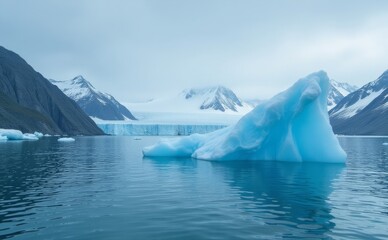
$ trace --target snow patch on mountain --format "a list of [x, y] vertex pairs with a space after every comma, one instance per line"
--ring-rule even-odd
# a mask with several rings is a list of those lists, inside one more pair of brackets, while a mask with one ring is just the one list
[[380, 90], [376, 92], [370, 91], [367, 93], [369, 94], [362, 98], [360, 96], [359, 100], [349, 106], [343, 105], [341, 109], [338, 110], [333, 113], [333, 116], [337, 116], [341, 118], [349, 118], [355, 115], [366, 107], [384, 91], [385, 90]]

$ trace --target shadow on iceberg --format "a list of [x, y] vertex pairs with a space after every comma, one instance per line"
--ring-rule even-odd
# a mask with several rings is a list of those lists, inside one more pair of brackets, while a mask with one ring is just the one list
[[330, 162], [345, 162], [346, 156], [332, 130], [327, 111], [327, 96], [329, 89], [329, 78], [325, 72], [319, 71], [299, 80], [287, 90], [260, 104], [249, 113], [242, 117], [235, 125], [207, 134], [195, 134], [177, 139], [164, 140], [152, 146], [143, 149], [143, 155], [148, 156], [163, 156], [190, 157], [207, 160], [265, 160]]

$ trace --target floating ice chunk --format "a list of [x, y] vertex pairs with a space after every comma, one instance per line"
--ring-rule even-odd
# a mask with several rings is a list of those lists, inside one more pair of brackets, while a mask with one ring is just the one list
[[24, 135], [23, 133], [23, 139], [21, 140], [39, 140], [39, 138], [34, 134], [29, 133], [25, 133]]
[[35, 134], [27, 133], [23, 134], [21, 131], [12, 129], [0, 129], [0, 136], [4, 136], [7, 137], [7, 140], [38, 140], [38, 138]]
[[0, 134], [0, 141], [7, 141], [8, 140], [7, 136], [4, 136]]
[[37, 132], [38, 131], [34, 132], [34, 135], [39, 138], [42, 138], [44, 136], [43, 133]]
[[48, 134], [44, 134], [44, 137], [50, 137], [52, 135]]
[[58, 142], [73, 142], [76, 140], [74, 138], [68, 137], [62, 137], [64, 138], [60, 138], [59, 137]]
[[388, 142], [385, 142], [381, 145], [388, 146]]
[[197, 134], [177, 139], [164, 140], [152, 146], [143, 149], [143, 155], [148, 156], [170, 156], [191, 157], [208, 160], [268, 160], [291, 161], [340, 162], [345, 162], [346, 154], [342, 149], [330, 126], [327, 110], [327, 97], [329, 86], [329, 78], [325, 72], [319, 71], [299, 80], [287, 90], [260, 104], [254, 109], [239, 120], [235, 125], [204, 135]]
[[3, 136], [7, 137], [8, 140], [23, 140], [23, 133], [21, 131], [12, 129], [0, 129], [0, 135]]

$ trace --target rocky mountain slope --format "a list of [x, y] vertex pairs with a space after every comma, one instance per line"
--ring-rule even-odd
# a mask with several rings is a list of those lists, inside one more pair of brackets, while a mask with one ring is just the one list
[[0, 46], [0, 128], [12, 128], [27, 132], [38, 131], [51, 134], [88, 135], [104, 134], [97, 126], [82, 110], [76, 103], [64, 94], [39, 73], [34, 70], [30, 65], [17, 54]]
[[335, 133], [339, 134], [354, 135], [388, 135], [388, 69], [377, 79], [365, 85], [356, 91], [343, 98], [329, 113], [331, 124]]

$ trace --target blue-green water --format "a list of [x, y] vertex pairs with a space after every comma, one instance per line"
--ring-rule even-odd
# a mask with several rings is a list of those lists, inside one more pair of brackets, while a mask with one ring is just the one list
[[154, 143], [158, 138], [142, 137], [139, 141], [132, 137], [78, 137], [74, 143], [58, 143], [55, 138], [46, 138], [33, 142], [0, 142], [0, 238], [31, 239], [275, 239], [279, 238], [388, 239], [388, 146], [382, 145], [388, 138], [340, 138], [341, 144], [348, 154], [348, 162], [344, 165], [338, 164], [263, 162], [213, 162], [170, 158], [158, 159], [142, 158], [141, 147]]

